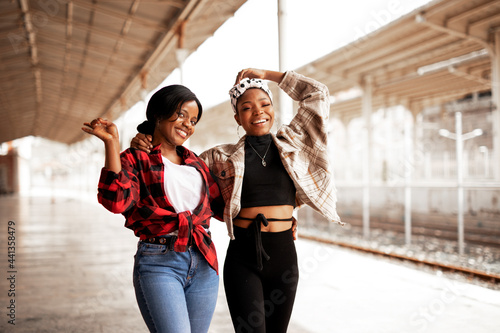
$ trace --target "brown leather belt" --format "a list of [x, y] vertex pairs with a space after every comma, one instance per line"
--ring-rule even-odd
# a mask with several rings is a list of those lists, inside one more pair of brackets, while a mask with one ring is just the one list
[[172, 249], [174, 248], [174, 244], [178, 237], [176, 236], [160, 236], [156, 237], [153, 237], [143, 240], [143, 242], [151, 244], [165, 245], [169, 248]]

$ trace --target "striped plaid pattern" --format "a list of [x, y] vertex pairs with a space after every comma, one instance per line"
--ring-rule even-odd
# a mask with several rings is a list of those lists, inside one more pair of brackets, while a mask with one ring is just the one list
[[205, 163], [193, 153], [184, 147], [178, 147], [178, 152], [182, 156], [184, 163], [197, 169], [204, 178], [206, 191], [203, 196], [201, 202], [192, 213], [188, 211], [176, 213], [172, 205], [166, 196], [164, 189], [164, 168], [161, 157], [160, 144], [152, 149], [149, 155], [142, 151], [131, 148], [121, 153], [122, 171], [118, 174], [104, 168], [102, 169], [98, 187], [98, 200], [105, 208], [114, 213], [122, 213], [126, 219], [125, 226], [133, 230], [135, 234], [142, 240], [171, 233], [178, 230], [178, 238], [174, 245], [174, 249], [177, 253], [186, 251], [190, 237], [213, 269], [218, 271], [217, 257], [215, 247], [210, 236], [206, 231], [210, 225], [210, 218], [214, 216], [222, 220], [223, 201], [218, 187]]
[[[321, 83], [289, 70], [279, 85], [292, 99], [299, 102], [298, 111], [289, 125], [282, 125], [276, 134], [272, 134], [273, 140], [278, 149], [285, 168], [294, 182], [297, 192], [296, 199], [298, 208], [305, 203], [330, 220], [343, 224], [337, 214], [336, 207], [337, 196], [332, 173], [330, 171], [327, 147], [327, 130], [330, 107], [329, 94], [327, 87]], [[235, 144], [226, 144], [217, 146], [204, 152], [200, 156], [207, 164], [215, 176], [225, 202], [224, 220], [226, 222], [230, 238], [234, 238], [232, 221], [238, 214], [241, 208], [240, 202], [244, 170], [244, 136]]]

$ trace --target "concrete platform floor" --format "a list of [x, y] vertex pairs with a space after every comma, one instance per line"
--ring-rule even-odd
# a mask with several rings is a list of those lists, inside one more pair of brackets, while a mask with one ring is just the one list
[[[45, 195], [19, 196], [0, 196], [0, 271], [0, 332], [147, 332], [136, 303], [132, 283], [132, 266], [137, 240], [131, 231], [123, 227], [123, 216], [111, 214], [96, 203], [95, 197], [80, 193], [72, 196]], [[296, 304], [289, 329], [289, 333], [408, 332], [500, 332], [500, 292], [449, 279], [441, 274], [431, 274], [335, 247], [298, 239], [297, 244], [301, 274]], [[233, 332], [221, 283], [218, 302], [210, 332], [222, 333]], [[228, 240], [223, 223], [214, 222], [212, 230], [222, 265]]]

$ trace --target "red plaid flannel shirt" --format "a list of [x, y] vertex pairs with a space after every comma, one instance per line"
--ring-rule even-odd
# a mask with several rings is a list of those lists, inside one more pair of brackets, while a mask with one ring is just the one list
[[174, 249], [177, 253], [186, 251], [190, 237], [214, 270], [218, 271], [217, 257], [215, 247], [205, 228], [209, 228], [212, 215], [221, 220], [224, 204], [218, 187], [205, 163], [193, 153], [184, 147], [178, 147], [178, 151], [182, 157], [185, 164], [196, 168], [204, 178], [206, 191], [202, 197], [201, 203], [196, 207], [192, 213], [188, 211], [176, 213], [164, 190], [164, 168], [161, 157], [160, 145], [157, 145], [149, 155], [142, 151], [130, 148], [121, 153], [121, 160], [122, 170], [118, 174], [105, 168], [102, 169], [98, 187], [98, 200], [105, 208], [114, 213], [122, 213], [126, 219], [125, 226], [133, 230], [136, 236], [143, 240], [152, 237], [160, 236], [178, 230], [178, 238], [174, 245]]

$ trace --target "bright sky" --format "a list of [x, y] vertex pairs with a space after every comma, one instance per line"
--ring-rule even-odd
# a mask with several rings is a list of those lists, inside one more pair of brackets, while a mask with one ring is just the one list
[[[228, 91], [231, 87], [239, 70], [249, 67], [279, 70], [278, 53], [277, 0], [248, 0], [223, 26], [194, 53], [186, 61], [184, 67], [184, 84], [198, 96], [206, 109], [228, 99]], [[287, 35], [286, 70], [302, 66], [341, 47], [429, 2], [429, 0], [351, 0], [347, 1], [331, 0], [287, 0]], [[180, 82], [180, 73], [176, 70], [161, 86]]]

